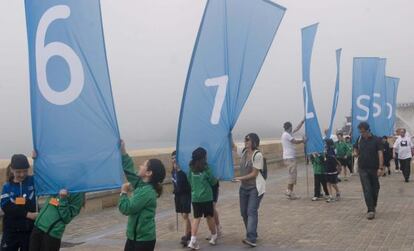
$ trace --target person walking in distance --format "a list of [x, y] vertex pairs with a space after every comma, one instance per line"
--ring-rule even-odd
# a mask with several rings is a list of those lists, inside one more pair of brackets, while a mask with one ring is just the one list
[[283, 126], [284, 127], [284, 131], [281, 137], [281, 139], [283, 150], [283, 155], [284, 165], [288, 168], [289, 176], [288, 182], [287, 189], [285, 193], [288, 199], [298, 199], [299, 197], [295, 195], [293, 191], [296, 184], [297, 178], [297, 173], [296, 152], [295, 145], [304, 143], [306, 139], [299, 140], [294, 138], [292, 135], [301, 129], [305, 121], [306, 120], [302, 120], [297, 127], [293, 131], [291, 122], [285, 122]]
[[380, 188], [380, 185], [378, 177], [383, 175], [384, 170], [383, 163], [383, 145], [380, 138], [377, 137], [370, 132], [370, 128], [368, 122], [361, 122], [358, 126], [360, 136], [354, 145], [354, 153], [358, 158], [358, 163], [361, 185], [362, 185], [365, 202], [368, 210], [366, 218], [370, 220], [375, 218], [377, 202]]
[[412, 153], [411, 149], [413, 146], [412, 142], [410, 137], [406, 135], [406, 129], [402, 128], [401, 130], [400, 128], [400, 137], [397, 138], [393, 146], [393, 154], [394, 158], [398, 160], [400, 164], [400, 168], [403, 174], [405, 182], [409, 182], [411, 167]]

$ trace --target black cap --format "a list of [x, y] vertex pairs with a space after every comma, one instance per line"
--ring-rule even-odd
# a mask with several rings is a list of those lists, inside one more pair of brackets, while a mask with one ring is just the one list
[[11, 168], [14, 169], [29, 169], [30, 165], [26, 156], [22, 154], [16, 154], [12, 156], [11, 161]]

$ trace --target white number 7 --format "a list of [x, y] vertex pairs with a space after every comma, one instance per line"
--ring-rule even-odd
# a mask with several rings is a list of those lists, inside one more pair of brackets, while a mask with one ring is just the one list
[[205, 82], [205, 86], [209, 87], [218, 86], [217, 92], [216, 95], [214, 105], [211, 116], [210, 121], [212, 124], [216, 125], [219, 123], [221, 114], [222, 107], [225, 99], [228, 81], [228, 75], [224, 75], [219, 77], [207, 79]]

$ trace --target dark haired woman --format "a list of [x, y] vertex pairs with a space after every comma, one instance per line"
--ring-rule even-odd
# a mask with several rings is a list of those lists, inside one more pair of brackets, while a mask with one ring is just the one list
[[[329, 195], [329, 196], [326, 201], [327, 202], [333, 202], [337, 200], [340, 200], [340, 192], [337, 184], [338, 182], [338, 176], [339, 170], [338, 166], [342, 164], [337, 160], [335, 152], [335, 145], [332, 139], [326, 139], [325, 142], [325, 155], [326, 175], [326, 179]], [[333, 195], [336, 194], [335, 198]], [[335, 193], [333, 192], [335, 189]]]
[[258, 218], [258, 211], [260, 204], [265, 192], [265, 180], [261, 173], [263, 169], [264, 160], [262, 154], [258, 149], [260, 142], [258, 135], [254, 133], [250, 133], [245, 138], [244, 147], [237, 147], [233, 142], [233, 150], [236, 151], [241, 158], [240, 165], [240, 176], [234, 178], [234, 181], [242, 181], [239, 192], [241, 217], [242, 215], [246, 230], [246, 238], [243, 239], [243, 243], [252, 247], [256, 247]]
[[[164, 166], [160, 160], [156, 159], [149, 159], [139, 166], [138, 173], [136, 173], [132, 158], [126, 153], [125, 144], [122, 140], [121, 142], [122, 164], [124, 172], [129, 183], [123, 184], [118, 205], [119, 211], [128, 217], [127, 230], [127, 239], [124, 250], [127, 251], [150, 251], [154, 250], [156, 241], [155, 216], [157, 204], [156, 198], [161, 196], [162, 192], [162, 184], [166, 174]], [[128, 192], [133, 189], [132, 195], [128, 198]]]
[[8, 176], [8, 181], [3, 186], [1, 198], [1, 207], [4, 213], [3, 220], [3, 232], [0, 250], [18, 250], [25, 251], [29, 250], [30, 235], [37, 215], [36, 210], [36, 200], [34, 186], [33, 177], [28, 175], [28, 171], [30, 166], [26, 156], [21, 154], [14, 154], [12, 158], [7, 170]]
[[191, 187], [191, 191], [193, 210], [193, 216], [194, 218], [192, 223], [191, 238], [188, 247], [194, 250], [200, 249], [196, 238], [202, 216], [206, 218], [211, 235], [209, 243], [215, 246], [217, 239], [217, 235], [214, 217], [213, 196], [212, 186], [214, 186], [217, 182], [210, 169], [207, 163], [207, 151], [203, 148], [200, 147], [192, 152], [192, 159], [190, 162], [190, 170], [188, 174], [188, 180]]

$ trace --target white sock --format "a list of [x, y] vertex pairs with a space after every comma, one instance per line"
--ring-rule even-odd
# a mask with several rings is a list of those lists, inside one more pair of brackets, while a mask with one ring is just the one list
[[191, 236], [191, 242], [196, 242], [196, 236]]
[[211, 237], [211, 239], [217, 239], [217, 231], [216, 234], [212, 234]]

